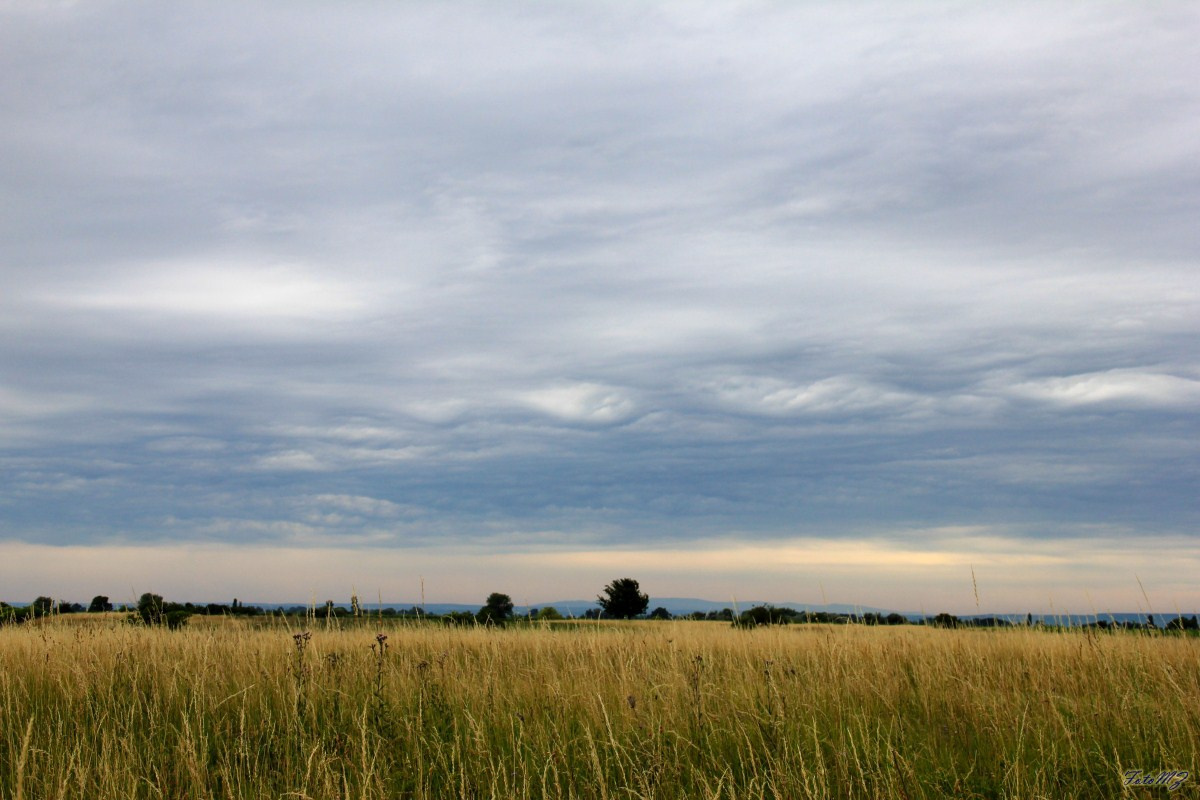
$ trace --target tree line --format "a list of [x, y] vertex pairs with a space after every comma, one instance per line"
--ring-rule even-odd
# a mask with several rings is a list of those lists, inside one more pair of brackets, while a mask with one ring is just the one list
[[[243, 604], [236, 598], [229, 604], [210, 603], [206, 604], [182, 603], [165, 600], [161, 595], [147, 591], [135, 603], [114, 605], [108, 596], [96, 595], [88, 606], [41, 595], [28, 606], [13, 606], [0, 601], [0, 622], [19, 623], [55, 615], [117, 612], [129, 614], [129, 621], [178, 628], [192, 616], [246, 616], [323, 617], [337, 619], [362, 617], [415, 618], [443, 621], [454, 624], [504, 624], [516, 619], [514, 603], [509, 595], [497, 592], [490, 594], [478, 612], [455, 611], [444, 614], [428, 614], [421, 607], [364, 609], [357, 596], [352, 596], [348, 607], [328, 599], [322, 607], [296, 606], [281, 608], [268, 608]], [[639, 582], [627, 577], [610, 582], [596, 599], [601, 608], [591, 610], [586, 618], [629, 619], [644, 617], [650, 598], [641, 592]], [[529, 611], [523, 618], [544, 621], [567, 618], [551, 606]], [[651, 618], [671, 618], [661, 607], [651, 614]]]
[[[328, 599], [323, 606], [294, 606], [283, 608], [267, 608], [243, 604], [236, 598], [229, 604], [198, 604], [167, 601], [160, 595], [147, 591], [135, 603], [114, 605], [108, 596], [98, 595], [87, 605], [40, 596], [28, 606], [13, 606], [0, 601], [0, 623], [17, 624], [53, 615], [115, 612], [126, 613], [130, 622], [177, 629], [193, 616], [216, 616], [245, 617], [270, 616], [339, 619], [371, 617], [425, 620], [457, 625], [505, 625], [519, 620], [545, 622], [570, 618], [551, 606], [532, 608], [518, 617], [511, 596], [498, 592], [491, 593], [477, 612], [453, 611], [443, 614], [428, 614], [421, 607], [364, 609], [355, 594], [347, 607]], [[760, 605], [738, 613], [732, 609], [674, 615], [661, 605], [647, 614], [650, 597], [641, 591], [639, 581], [625, 577], [609, 582], [597, 597], [597, 607], [584, 612], [583, 619], [625, 619], [721, 621], [740, 627], [800, 624], [923, 625], [945, 628], [985, 628], [1012, 627], [1019, 624], [1001, 617], [962, 618], [946, 613], [914, 620], [897, 613], [836, 613]], [[1151, 614], [1145, 624], [1099, 620], [1080, 626], [1101, 629], [1158, 629]], [[1163, 630], [1200, 632], [1198, 617], [1178, 615], [1167, 622]], [[1025, 623], [1028, 627], [1043, 625], [1028, 614]]]

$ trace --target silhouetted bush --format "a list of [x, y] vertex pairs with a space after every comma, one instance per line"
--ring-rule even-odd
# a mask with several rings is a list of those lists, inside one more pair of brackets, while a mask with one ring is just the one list
[[780, 608], [768, 605], [754, 607], [742, 613], [738, 618], [737, 624], [743, 626], [767, 625], [772, 624], [785, 624], [793, 621], [799, 615], [796, 611], [786, 608]]
[[1164, 630], [1173, 631], [1195, 631], [1200, 630], [1200, 621], [1195, 614], [1191, 618], [1186, 618], [1181, 615], [1168, 621]]

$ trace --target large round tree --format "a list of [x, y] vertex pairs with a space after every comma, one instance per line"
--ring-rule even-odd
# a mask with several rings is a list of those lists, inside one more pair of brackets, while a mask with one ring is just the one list
[[641, 593], [638, 581], [630, 578], [621, 578], [613, 581], [604, 588], [603, 594], [598, 596], [598, 602], [607, 616], [626, 619], [638, 616], [645, 612], [649, 604], [649, 599], [648, 595]]
[[514, 605], [509, 595], [501, 593], [493, 593], [488, 596], [485, 604], [480, 610], [477, 617], [481, 622], [502, 624], [512, 616], [514, 609]]

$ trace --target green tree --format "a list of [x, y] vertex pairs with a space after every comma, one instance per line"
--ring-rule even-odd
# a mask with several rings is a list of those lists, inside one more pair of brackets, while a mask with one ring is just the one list
[[49, 614], [53, 611], [55, 603], [51, 597], [45, 596], [40, 596], [33, 601], [30, 607], [31, 612], [39, 616], [44, 616]]
[[113, 605], [107, 596], [98, 595], [94, 597], [88, 607], [87, 611], [93, 613], [111, 611], [113, 610]]
[[192, 614], [192, 612], [184, 609], [176, 609], [166, 612], [163, 616], [163, 620], [169, 629], [174, 630], [178, 629], [185, 624]]
[[649, 604], [649, 596], [640, 592], [640, 586], [637, 580], [629, 578], [621, 578], [613, 581], [604, 588], [603, 594], [598, 596], [598, 602], [606, 615], [610, 617], [628, 619], [644, 614]]
[[513, 614], [514, 604], [509, 595], [501, 593], [493, 593], [488, 596], [484, 606], [479, 610], [478, 617], [480, 622], [487, 622], [502, 623], [508, 620]]
[[137, 613], [145, 624], [150, 625], [158, 625], [163, 621], [164, 603], [162, 596], [148, 592], [140, 596], [137, 606]]
[[737, 620], [739, 625], [758, 625], [785, 624], [790, 622], [799, 615], [791, 609], [766, 605], [764, 606], [756, 606], [742, 613]]
[[957, 616], [944, 612], [935, 616], [929, 624], [936, 627], [953, 628], [957, 628], [961, 625], [961, 621]]
[[535, 618], [535, 619], [549, 621], [560, 620], [564, 619], [562, 615], [554, 606], [548, 606], [539, 610]]
[[668, 620], [672, 619], [671, 613], [664, 607], [656, 607], [648, 616], [649, 619], [664, 620]]

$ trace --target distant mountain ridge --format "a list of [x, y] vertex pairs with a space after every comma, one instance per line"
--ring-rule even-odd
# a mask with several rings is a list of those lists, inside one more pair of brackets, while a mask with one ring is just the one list
[[[934, 617], [939, 611], [896, 611], [877, 607], [840, 603], [814, 604], [744, 600], [713, 601], [700, 598], [659, 597], [651, 596], [647, 611], [662, 607], [675, 617], [695, 612], [710, 613], [728, 609], [741, 613], [757, 606], [770, 606], [804, 612], [850, 615], [898, 613], [912, 622]], [[1151, 614], [1140, 612], [1095, 612], [1087, 614], [1032, 614], [1032, 622], [1050, 625], [1076, 626], [1100, 622], [1145, 624], [1152, 615], [1158, 628], [1179, 616], [1187, 618], [1200, 614], [1196, 611]], [[383, 608], [401, 611], [417, 608], [430, 615], [441, 615], [453, 612], [477, 613], [484, 603], [425, 603], [405, 601], [401, 602], [363, 602], [360, 607], [367, 613]], [[571, 599], [514, 606], [516, 616], [523, 616], [534, 610], [553, 607], [566, 617], [581, 617], [600, 606], [595, 600]], [[953, 615], [964, 620], [993, 618], [1023, 625], [1028, 619], [1027, 613], [981, 613]], [[254, 606], [265, 609], [283, 609], [312, 608], [311, 603], [290, 603], [243, 601], [242, 607]], [[16, 607], [29, 606], [30, 602], [6, 602]], [[349, 609], [349, 602], [336, 602], [337, 606]], [[316, 609], [318, 614], [325, 607], [322, 602]]]
[[[647, 612], [662, 606], [674, 616], [698, 612], [708, 613], [728, 608], [740, 613], [758, 606], [770, 606], [817, 613], [842, 614], [883, 614], [897, 613], [912, 621], [935, 617], [938, 611], [897, 611], [878, 607], [840, 603], [814, 604], [752, 600], [713, 601], [700, 598], [657, 597], [651, 596]], [[1090, 624], [1099, 621], [1144, 624], [1150, 615], [1144, 612], [1103, 612], [1087, 614], [1032, 614], [1033, 621], [1042, 624], [1072, 626]], [[566, 617], [583, 617], [587, 611], [600, 608], [596, 600], [570, 599], [514, 606], [514, 613], [519, 616], [527, 614], [532, 610], [553, 607]], [[427, 614], [444, 614], [457, 611], [477, 612], [483, 604], [441, 603], [427, 603], [422, 607], [420, 603], [362, 603], [363, 609], [392, 608], [399, 610], [420, 607]], [[1021, 625], [1028, 619], [1026, 613], [981, 612], [973, 614], [954, 614], [963, 620], [993, 618]], [[1161, 627], [1180, 613], [1154, 614], [1157, 625]], [[306, 604], [246, 603], [266, 608], [289, 608]], [[1188, 617], [1199, 612], [1185, 612], [1181, 616]], [[347, 603], [338, 603], [345, 608]]]

